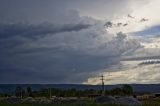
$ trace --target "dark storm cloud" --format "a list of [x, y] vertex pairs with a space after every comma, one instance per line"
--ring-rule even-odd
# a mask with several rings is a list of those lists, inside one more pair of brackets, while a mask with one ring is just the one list
[[20, 55], [10, 56], [0, 61], [1, 72], [0, 77], [2, 82], [0, 83], [15, 83], [15, 81], [18, 83], [80, 83], [85, 81], [87, 77], [88, 77], [94, 73], [98, 73], [97, 69], [98, 70], [103, 69], [113, 64], [117, 64], [117, 57], [95, 56], [86, 55], [82, 53], [73, 52], [65, 52], [67, 51], [60, 52], [60, 51], [56, 53], [51, 51], [45, 52], [35, 53], [28, 55]]
[[141, 60], [147, 60], [156, 59], [160, 59], [160, 56], [159, 55], [155, 56], [151, 56], [150, 54], [150, 56], [146, 56], [136, 57], [127, 58], [123, 58], [123, 61], [135, 61], [138, 60], [136, 61]]
[[[100, 29], [100, 33], [97, 33], [99, 25], [98, 26], [94, 25], [83, 29], [78, 31], [73, 28], [74, 30], [61, 33], [52, 33], [48, 36], [48, 30], [46, 31], [42, 30], [44, 38], [40, 36], [37, 40], [28, 39], [26, 34], [20, 33], [12, 34], [8, 34], [15, 37], [9, 37], [5, 39], [1, 38], [0, 43], [0, 49], [1, 47], [0, 56], [1, 60], [0, 61], [0, 67], [1, 72], [0, 76], [2, 83], [80, 83], [86, 81], [89, 76], [97, 74], [103, 70], [112, 66], [119, 63], [122, 54], [130, 50], [135, 49], [139, 46], [138, 42], [133, 40], [127, 41], [126, 35], [121, 32], [116, 35], [111, 41], [107, 41], [103, 38], [107, 35], [103, 35], [102, 29]], [[33, 34], [29, 38], [36, 35], [34, 34], [41, 35], [38, 33], [33, 31], [32, 33], [24, 28], [26, 33]], [[41, 29], [46, 29], [50, 27], [44, 27]], [[16, 27], [17, 31], [20, 27]]]
[[[109, 6], [104, 5], [103, 10], [108, 10], [106, 14], [114, 15], [111, 11], [113, 6], [111, 5], [113, 1], [109, 1], [109, 4], [104, 0], [97, 4], [96, 0], [93, 2], [84, 0], [82, 1], [65, 0], [61, 1], [55, 0], [16, 0], [12, 1], [6, 0], [1, 0], [0, 3], [0, 70], [0, 83], [81, 83], [87, 80], [90, 75], [96, 75], [102, 72], [113, 65], [119, 64], [121, 56], [126, 53], [133, 51], [140, 46], [139, 42], [134, 39], [128, 39], [124, 33], [118, 33], [117, 35], [113, 35], [106, 32], [103, 21], [99, 21], [89, 16], [90, 12], [95, 13], [96, 8], [94, 7], [98, 7], [105, 3]], [[83, 17], [84, 14], [80, 14], [76, 9], [81, 10], [82, 13], [86, 11], [89, 5], [91, 6], [93, 3], [93, 7], [88, 9], [88, 13], [87, 17]], [[114, 0], [113, 4], [120, 5], [118, 1], [119, 0]], [[123, 3], [126, 4], [126, 0], [123, 1], [120, 7], [124, 7]], [[103, 9], [99, 9], [96, 13], [100, 13]], [[114, 11], [119, 10], [118, 6]], [[109, 16], [110, 18], [113, 16]]]
[[35, 25], [19, 24], [1, 24], [0, 27], [0, 37], [1, 39], [10, 37], [19, 36], [24, 36], [29, 38], [29, 37], [33, 38], [37, 36], [44, 36], [48, 34], [53, 34], [66, 32], [75, 31], [79, 31], [87, 28], [91, 26], [92, 25], [86, 24], [80, 24], [82, 23], [76, 24], [67, 24], [61, 25], [47, 24], [43, 23], [45, 24]]
[[139, 65], [149, 65], [156, 64], [160, 64], [160, 60], [150, 60], [146, 61], [139, 63]]
[[71, 9], [67, 8], [67, 3], [69, 3], [65, 1], [49, 0], [30, 0], [16, 0], [12, 1], [8, 0], [0, 0], [0, 21], [1, 23], [6, 22], [25, 22], [34, 23], [47, 22], [52, 20], [53, 22], [54, 20], [57, 21], [59, 19], [63, 18], [63, 15], [62, 17], [58, 14], [64, 13], [68, 10], [70, 10]]
[[66, 20], [63, 18], [63, 14], [64, 14], [69, 10], [78, 10], [84, 16], [90, 16], [103, 19], [112, 19], [116, 14], [117, 16], [128, 12], [131, 11], [128, 7], [130, 6], [130, 2], [133, 2], [131, 1], [125, 0], [121, 0], [121, 2], [118, 1], [120, 0], [101, 0], [99, 1], [95, 0], [89, 1], [91, 0], [81, 0], [77, 1], [73, 0], [35, 0], [13, 0], [15, 1], [7, 0], [0, 0], [0, 22], [5, 22], [3, 21], [10, 22], [24, 22], [26, 21], [32, 23], [38, 23], [44, 21], [51, 22], [55, 21], [55, 22], [60, 20], [62, 19]]

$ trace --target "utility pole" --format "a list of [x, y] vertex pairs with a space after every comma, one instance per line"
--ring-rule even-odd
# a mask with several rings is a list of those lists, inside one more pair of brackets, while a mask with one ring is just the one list
[[21, 90], [20, 94], [21, 100], [23, 96], [22, 95], [22, 87]]
[[101, 77], [102, 85], [102, 95], [103, 97], [105, 92], [104, 79], [104, 75], [103, 74], [99, 77]]
[[49, 97], [52, 98], [52, 94], [50, 93], [52, 93], [51, 89], [52, 91], [52, 88], [49, 88]]

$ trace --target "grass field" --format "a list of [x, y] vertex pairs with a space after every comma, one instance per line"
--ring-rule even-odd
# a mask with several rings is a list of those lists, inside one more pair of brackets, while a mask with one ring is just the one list
[[[50, 103], [52, 104], [47, 104], [33, 103], [34, 104], [28, 103], [11, 103], [3, 101], [3, 98], [1, 98], [0, 102], [0, 106], [123, 106], [125, 105], [121, 105], [109, 104], [97, 103], [91, 99], [86, 99], [86, 101], [84, 102], [80, 102], [76, 104], [77, 103], [60, 103], [56, 104]], [[142, 106], [160, 106], [160, 98], [155, 98], [153, 99], [149, 99], [144, 101], [140, 101], [142, 102]]]
[[[119, 105], [107, 104], [102, 104], [94, 103], [80, 104], [18, 104], [4, 103], [0, 103], [0, 106], [121, 106], [123, 105]], [[160, 101], [147, 101], [143, 102], [143, 105], [141, 106], [160, 106]]]

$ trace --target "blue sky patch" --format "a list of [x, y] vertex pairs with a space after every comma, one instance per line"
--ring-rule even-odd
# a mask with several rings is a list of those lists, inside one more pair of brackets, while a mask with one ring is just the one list
[[158, 26], [153, 26], [144, 30], [136, 32], [134, 32], [131, 34], [138, 36], [151, 37], [153, 37], [160, 36], [160, 25], [156, 25]]

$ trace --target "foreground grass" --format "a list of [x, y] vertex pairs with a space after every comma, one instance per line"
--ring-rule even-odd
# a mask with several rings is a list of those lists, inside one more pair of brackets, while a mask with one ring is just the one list
[[[88, 104], [13, 104], [5, 103], [1, 103], [0, 106], [116, 106], [118, 105], [108, 104], [98, 104], [94, 103]], [[118, 106], [120, 106], [119, 104]]]
[[160, 106], [160, 101], [153, 101], [149, 100], [151, 101], [145, 101], [143, 102], [143, 106]]
[[[18, 104], [4, 103], [0, 102], [0, 106], [123, 106], [121, 105], [108, 104], [104, 104], [92, 103], [78, 104], [66, 104], [68, 103], [62, 104]], [[160, 101], [144, 101], [142, 106], [160, 106]]]
[[[52, 104], [30, 104], [18, 103], [12, 104], [14, 103], [9, 103], [0, 101], [0, 106], [125, 106], [123, 105], [108, 104], [96, 103], [92, 101], [86, 101], [82, 103], [66, 103]], [[158, 100], [149, 100], [141, 102], [144, 104], [141, 106], [160, 106], [160, 99]]]

